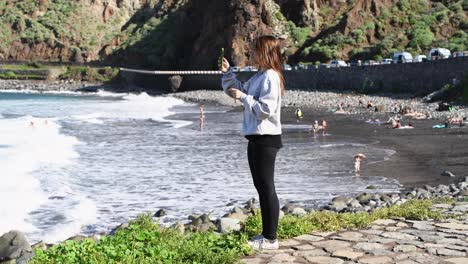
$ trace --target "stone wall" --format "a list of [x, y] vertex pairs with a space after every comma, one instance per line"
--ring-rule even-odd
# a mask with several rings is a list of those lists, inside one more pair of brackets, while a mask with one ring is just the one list
[[[293, 71], [285, 71], [284, 75], [286, 83], [286, 89], [295, 90], [348, 90], [366, 93], [410, 93], [416, 95], [425, 95], [431, 92], [442, 88], [445, 84], [452, 83], [454, 79], [461, 80], [465, 74], [468, 74], [468, 57], [457, 58], [417, 63], [382, 65], [339, 68], [329, 68]], [[135, 73], [121, 72], [120, 77], [127, 83], [132, 83], [153, 91], [166, 92], [172, 92], [171, 86], [168, 75], [147, 75]], [[177, 91], [182, 91], [203, 89], [214, 90], [220, 89], [220, 75], [183, 75], [181, 84]], [[244, 82], [254, 73], [248, 72], [240, 72], [237, 77]]]

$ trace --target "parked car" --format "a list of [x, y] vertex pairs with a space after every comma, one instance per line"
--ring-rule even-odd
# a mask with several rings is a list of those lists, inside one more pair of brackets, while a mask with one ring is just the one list
[[233, 66], [232, 69], [233, 72], [238, 72], [242, 69], [238, 66]]
[[358, 66], [362, 66], [362, 61], [360, 60], [356, 60], [352, 61], [349, 63], [351, 67]]
[[288, 64], [284, 64], [283, 66], [283, 70], [286, 71], [291, 71], [292, 69], [292, 67]]
[[413, 56], [408, 52], [398, 52], [394, 54], [393, 59], [393, 63], [409, 63], [413, 62]]
[[368, 60], [366, 61], [365, 61], [363, 65], [365, 66], [369, 66], [378, 65], [378, 63], [376, 61], [372, 60]]
[[415, 55], [413, 62], [422, 62], [427, 60], [427, 57], [424, 55], [417, 55], [416, 57]]
[[330, 68], [331, 67], [330, 64], [320, 64], [319, 66], [319, 70], [320, 69]]
[[393, 63], [392, 62], [392, 59], [388, 58], [382, 60], [381, 59], [380, 64], [384, 65]]
[[346, 67], [349, 65], [345, 64], [347, 63], [341, 60], [332, 60], [330, 63], [330, 67]]
[[453, 58], [463, 57], [468, 56], [467, 52], [459, 51], [457, 52], [453, 52], [452, 55]]
[[452, 55], [451, 54], [450, 50], [443, 48], [435, 48], [431, 49], [428, 56], [429, 60], [447, 59], [448, 58]]
[[307, 69], [307, 65], [303, 64], [299, 64], [295, 66], [294, 69], [297, 70], [306, 70]]

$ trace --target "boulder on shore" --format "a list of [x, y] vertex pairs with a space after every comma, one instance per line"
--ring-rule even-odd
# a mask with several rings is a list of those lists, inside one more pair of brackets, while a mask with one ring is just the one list
[[32, 249], [23, 233], [19, 231], [14, 230], [4, 234], [0, 238], [0, 260], [6, 260], [15, 259], [19, 258], [24, 255], [29, 255], [32, 253]]

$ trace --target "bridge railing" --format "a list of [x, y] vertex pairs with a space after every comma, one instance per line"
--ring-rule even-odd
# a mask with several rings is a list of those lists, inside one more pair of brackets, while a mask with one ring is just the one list
[[120, 71], [132, 72], [145, 74], [164, 75], [205, 75], [222, 74], [222, 72], [220, 71], [157, 71], [143, 70], [124, 68], [119, 68]]

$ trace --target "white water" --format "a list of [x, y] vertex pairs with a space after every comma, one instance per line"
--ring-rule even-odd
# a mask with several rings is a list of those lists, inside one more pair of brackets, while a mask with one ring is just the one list
[[[72, 165], [79, 163], [79, 154], [75, 149], [80, 144], [85, 145], [74, 136], [61, 133], [63, 122], [78, 123], [84, 122], [103, 126], [106, 120], [116, 120], [145, 119], [163, 122], [165, 117], [173, 113], [168, 109], [183, 102], [174, 98], [150, 97], [145, 93], [137, 95], [100, 92], [92, 96], [68, 92], [48, 92], [41, 95], [33, 91], [19, 91], [10, 90], [0, 94], [0, 116], [0, 202], [0, 234], [13, 229], [21, 230], [31, 235], [34, 240], [41, 240], [52, 242], [63, 240], [72, 235], [80, 233], [83, 226], [97, 223], [97, 209], [94, 201], [73, 189], [68, 171]], [[54, 217], [45, 221], [47, 217], [33, 221], [31, 215], [50, 216], [51, 211], [61, 211]], [[192, 122], [180, 121], [173, 121], [173, 127], [188, 126]], [[62, 201], [59, 208], [50, 201]], [[107, 100], [114, 97], [120, 100]], [[72, 98], [63, 97], [64, 93]]]

